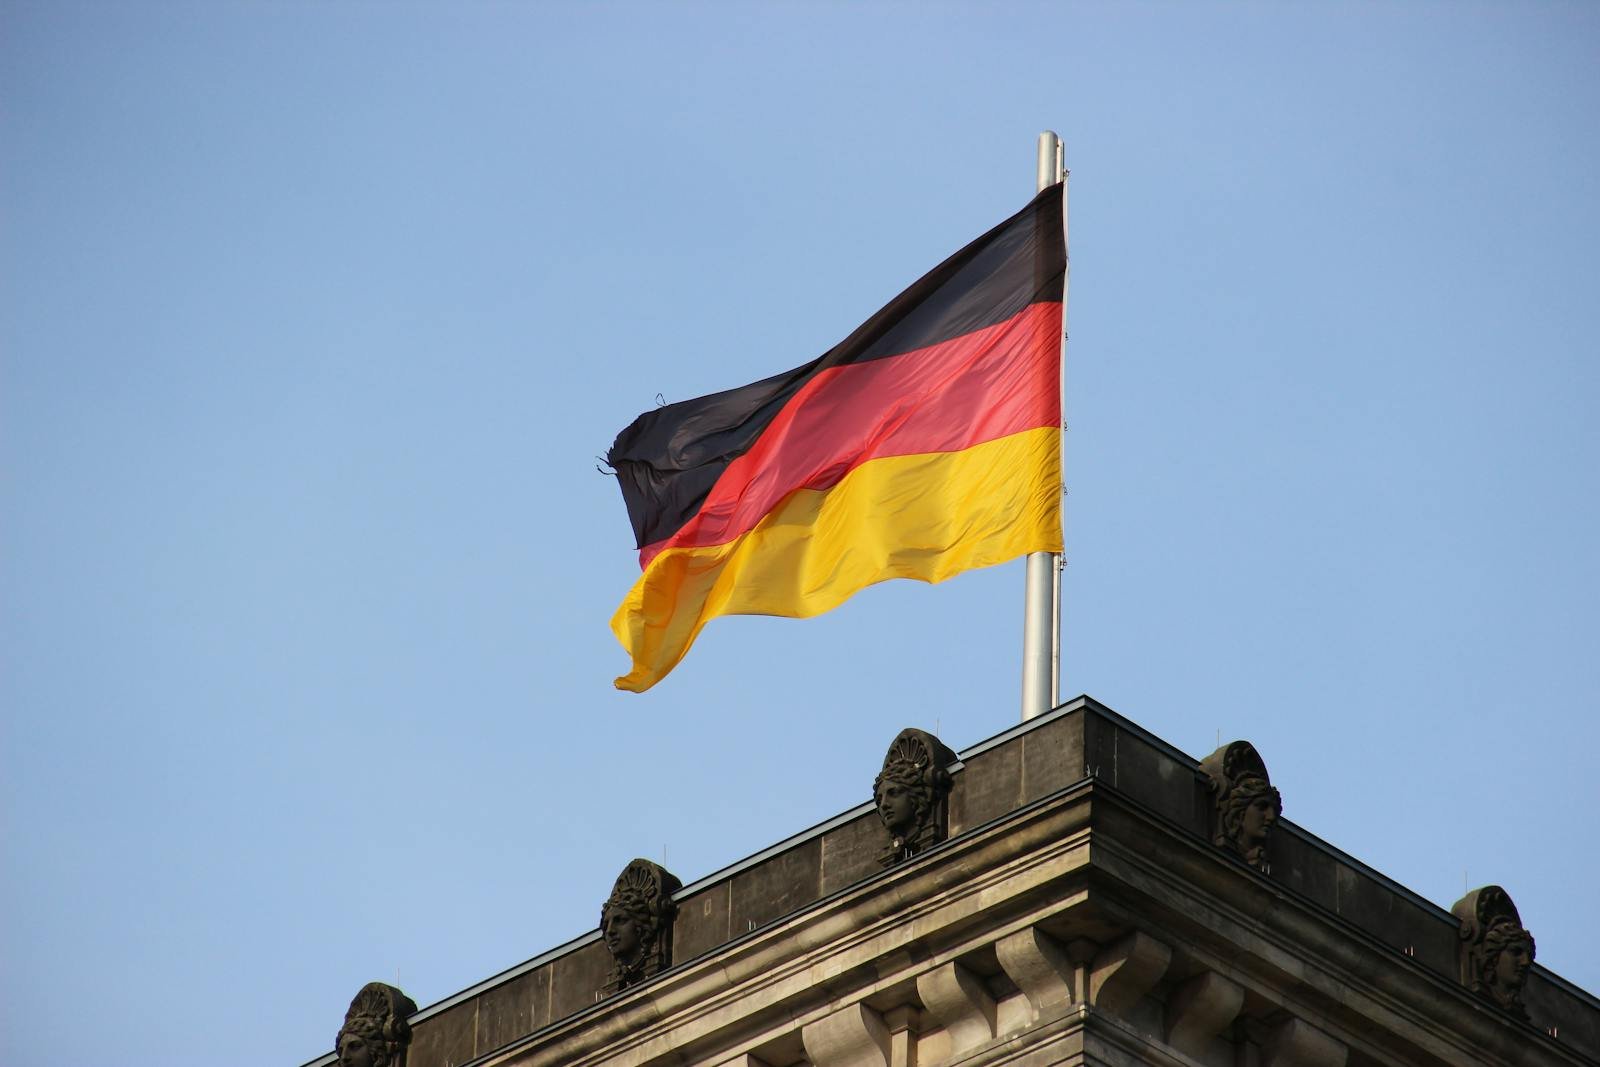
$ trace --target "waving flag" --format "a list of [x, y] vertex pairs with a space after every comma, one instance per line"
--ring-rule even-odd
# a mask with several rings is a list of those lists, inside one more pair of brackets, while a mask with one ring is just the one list
[[827, 353], [799, 368], [741, 387], [647, 411], [620, 433], [607, 456], [617, 475], [639, 547], [642, 573], [612, 618], [612, 629], [634, 662], [616, 687], [643, 692], [679, 663], [707, 621], [730, 613], [806, 617], [830, 610], [866, 586], [897, 576], [931, 582], [1038, 551], [1061, 552], [1059, 351], [1066, 261], [1059, 184], [925, 275]]

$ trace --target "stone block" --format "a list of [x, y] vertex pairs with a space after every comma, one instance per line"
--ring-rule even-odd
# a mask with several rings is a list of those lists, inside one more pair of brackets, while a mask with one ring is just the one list
[[1600, 1064], [1600, 1011], [1591, 1010], [1590, 1004], [1580, 1000], [1546, 975], [1537, 965], [1529, 975], [1524, 991], [1524, 1000], [1532, 1025], [1550, 1035], [1563, 1046], [1581, 1051]]
[[693, 959], [727, 942], [733, 934], [730, 918], [731, 882], [720, 882], [680, 901], [678, 913], [674, 923], [674, 964]]
[[1114, 1015], [1126, 1015], [1166, 972], [1171, 960], [1171, 951], [1168, 946], [1139, 931], [1133, 931], [1097, 954], [1092, 962], [1089, 980], [1089, 999], [1097, 1008]]
[[1289, 1018], [1275, 1027], [1264, 1042], [1262, 1067], [1344, 1067], [1348, 1054], [1347, 1047], [1301, 1019]]
[[735, 876], [731, 883], [729, 936], [736, 937], [815, 901], [821, 894], [822, 842], [814, 839], [771, 858]]
[[1034, 1021], [1056, 1015], [1074, 1002], [1074, 967], [1065, 948], [1037, 927], [1029, 927], [999, 939], [995, 945], [996, 956], [1007, 977], [1021, 990], [1029, 1005]]
[[1243, 1002], [1243, 987], [1215, 972], [1204, 972], [1182, 984], [1168, 1003], [1166, 1027], [1166, 1042], [1189, 1056], [1200, 1058], [1211, 1040], [1236, 1019]]
[[407, 1067], [457, 1067], [475, 1058], [476, 999], [466, 1001], [416, 1024], [413, 1028], [413, 1036], [407, 1059]]
[[1116, 773], [1116, 742], [1120, 729], [1115, 722], [1092, 710], [1084, 711], [1083, 739], [1085, 774], [1093, 774], [1115, 785]]
[[918, 994], [927, 1012], [943, 1026], [949, 1038], [951, 1057], [960, 1057], [990, 1042], [996, 1035], [996, 1006], [980, 978], [958, 963], [951, 961], [936, 969], [918, 976], [916, 983]]
[[1019, 806], [1021, 767], [1021, 744], [1014, 740], [964, 761], [964, 770], [956, 776], [950, 800], [950, 832], [952, 836], [1000, 817]]
[[[1341, 865], [1336, 876], [1336, 911], [1343, 917], [1398, 952], [1412, 950], [1409, 954], [1432, 970], [1448, 978], [1456, 977], [1456, 931], [1419, 907], [1416, 903], [1358, 869]], [[1425, 931], [1447, 934], [1448, 938], [1427, 939], [1421, 936]]]
[[612, 965], [611, 955], [602, 941], [594, 941], [551, 962], [550, 967], [551, 997], [551, 1019], [560, 1019], [590, 1006], [596, 1002], [605, 984]]
[[1115, 788], [1196, 833], [1205, 833], [1207, 812], [1196, 810], [1195, 771], [1187, 763], [1181, 762], [1137, 735], [1119, 729], [1114, 745]]
[[891, 841], [875, 811], [864, 815], [831, 830], [824, 835], [821, 842], [821, 895], [826, 896], [882, 871], [878, 858]]
[[478, 1014], [475, 1044], [476, 1054], [481, 1055], [502, 1047], [538, 1029], [549, 1021], [550, 993], [550, 968], [546, 965], [512, 979], [476, 997]]
[[1079, 711], [1059, 718], [1025, 735], [1016, 742], [1022, 747], [1019, 807], [1078, 782], [1084, 775], [1083, 727], [1086, 713]]
[[890, 1035], [881, 1017], [863, 1003], [854, 1003], [802, 1028], [802, 1042], [812, 1067], [891, 1067]]
[[1274, 881], [1298, 892], [1330, 911], [1337, 911], [1338, 884], [1342, 867], [1333, 857], [1298, 835], [1290, 832], [1281, 824], [1274, 832], [1268, 851], [1271, 864], [1271, 876]]

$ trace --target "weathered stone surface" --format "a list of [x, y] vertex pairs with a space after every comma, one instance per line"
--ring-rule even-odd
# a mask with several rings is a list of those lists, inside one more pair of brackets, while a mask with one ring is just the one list
[[1534, 1024], [1567, 1046], [1588, 1051], [1596, 1063], [1600, 1063], [1600, 1011], [1584, 1012], [1573, 1010], [1574, 991], [1554, 975], [1534, 969], [1523, 991], [1525, 1006]]
[[990, 1042], [996, 1034], [996, 1006], [979, 977], [954, 961], [919, 976], [916, 981], [918, 994], [927, 1012], [943, 1026], [950, 1040], [950, 1054], [954, 1057], [962, 1056]]
[[476, 1051], [481, 1054], [501, 1047], [547, 1023], [550, 1016], [550, 967], [541, 967], [523, 974], [480, 995], [477, 999]]
[[425, 1019], [416, 1024], [408, 1059], [408, 1067], [459, 1067], [475, 1057], [476, 1004], [468, 1003], [457, 1008]]
[[1084, 776], [1082, 710], [1055, 719], [1026, 734], [1020, 739], [1022, 751], [1018, 805], [1030, 803], [1074, 783]]
[[891, 1067], [889, 1033], [881, 1017], [863, 1003], [855, 1003], [840, 1009], [825, 1017], [802, 1028], [802, 1038], [807, 1055], [813, 1067]]
[[881, 871], [878, 858], [883, 848], [884, 829], [877, 815], [873, 813], [852, 820], [827, 832], [821, 841], [822, 871], [822, 895], [826, 896]]
[[1171, 958], [1171, 948], [1141, 931], [1133, 931], [1096, 955], [1091, 966], [1089, 985], [1089, 1001], [1103, 1011], [1116, 1015], [1126, 1014], [1165, 974]]
[[1307, 839], [1286, 833], [1278, 834], [1272, 845], [1275, 860], [1272, 875], [1273, 879], [1332, 913], [1339, 913], [1339, 884], [1344, 867], [1330, 851], [1317, 847]]
[[603, 942], [595, 941], [555, 960], [550, 964], [551, 982], [551, 1011], [553, 1019], [559, 1019], [589, 1007], [599, 1000], [612, 964], [611, 955]]
[[731, 881], [724, 881], [712, 885], [680, 901], [678, 914], [674, 924], [674, 956], [681, 961], [694, 959], [731, 939], [734, 935], [731, 919]]
[[814, 839], [773, 857], [760, 865], [735, 876], [731, 884], [731, 932], [736, 936], [767, 923], [819, 898], [821, 894], [821, 841]]
[[1033, 1019], [1047, 1018], [1064, 1010], [1074, 1002], [1074, 967], [1064, 947], [1035, 925], [999, 939], [994, 946], [998, 961], [1009, 978], [1023, 993], [1029, 1003]]
[[960, 833], [998, 817], [1020, 806], [1021, 763], [1022, 749], [1020, 745], [1006, 745], [982, 753], [972, 758], [966, 769], [956, 777], [949, 801], [950, 833]]
[[[918, 1067], [920, 1046], [919, 1040], [923, 1025], [922, 1013], [913, 1005], [901, 1005], [882, 1013], [882, 1018], [889, 1037], [889, 1055], [891, 1067]], [[923, 1056], [924, 1060], [938, 1062], [936, 1057]]]
[[1167, 1043], [1191, 1056], [1199, 1058], [1215, 1037], [1236, 1018], [1243, 1002], [1243, 987], [1220, 974], [1208, 971], [1195, 976], [1179, 987], [1167, 1007]]
[[1200, 827], [1203, 823], [1202, 813], [1196, 811], [1195, 773], [1189, 765], [1172, 759], [1166, 750], [1140, 734], [1123, 728], [1118, 725], [1113, 743], [1114, 755], [1113, 767], [1115, 787], [1182, 827]]
[[[1398, 893], [1359, 868], [1349, 865], [1335, 865], [1331, 874], [1336, 896], [1331, 910], [1360, 927], [1364, 932], [1440, 973], [1446, 973], [1455, 966], [1455, 939], [1435, 921], [1431, 921], [1429, 911], [1415, 899]], [[1273, 842], [1274, 850], [1287, 843], [1288, 835], [1278, 835]], [[1278, 876], [1284, 864], [1274, 865], [1274, 878]]]
[[1348, 1048], [1305, 1021], [1297, 1018], [1288, 1018], [1271, 1031], [1264, 1045], [1263, 1067], [1343, 1067], [1348, 1057]]

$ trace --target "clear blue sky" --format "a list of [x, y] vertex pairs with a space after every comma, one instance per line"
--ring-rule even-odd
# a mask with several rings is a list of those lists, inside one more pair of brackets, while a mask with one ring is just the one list
[[7, 2], [0, 10], [0, 792], [4, 856], [0, 1060], [13, 1067], [58, 1063], [295, 1065], [328, 1049], [350, 995], [367, 979], [395, 980], [424, 1005], [585, 931], [628, 858], [657, 857], [687, 882], [866, 798], [885, 745], [903, 725], [933, 727], [958, 750], [1017, 720], [1022, 565], [969, 574], [940, 587], [880, 585], [821, 620], [721, 619], [664, 685], [640, 697], [610, 689], [625, 663], [606, 622], [637, 572], [620, 495], [594, 461], [638, 411], [791, 368], [830, 346], [917, 275], [1029, 199], [1038, 130], [1061, 130], [1073, 175], [1066, 679], [1197, 757], [1235, 736], [1258, 744], [1294, 820], [1445, 907], [1469, 884], [1505, 884], [1538, 938], [1539, 962], [1597, 991], [1595, 707], [1600, 688], [1600, 284], [1600, 8], [1588, 4], [1268, 5], [599, 5]]

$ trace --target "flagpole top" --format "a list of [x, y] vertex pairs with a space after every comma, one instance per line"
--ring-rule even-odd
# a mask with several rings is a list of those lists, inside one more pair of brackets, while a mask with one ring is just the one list
[[1036, 190], [1041, 191], [1062, 181], [1064, 171], [1063, 146], [1060, 138], [1054, 131], [1046, 130], [1040, 133], [1038, 140]]

